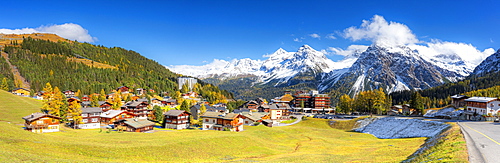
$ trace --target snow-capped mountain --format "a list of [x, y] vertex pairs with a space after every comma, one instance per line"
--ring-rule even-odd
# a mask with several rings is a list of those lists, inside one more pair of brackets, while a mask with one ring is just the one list
[[326, 57], [323, 53], [315, 50], [308, 45], [304, 45], [296, 52], [286, 52], [285, 50], [281, 49], [278, 50], [269, 57], [261, 66], [260, 70], [264, 72], [264, 75], [262, 75], [262, 79], [263, 83], [267, 83], [275, 80], [279, 80], [276, 84], [286, 83], [295, 76], [300, 73], [311, 72], [315, 75], [321, 73], [326, 73], [331, 71], [334, 64], [334, 62]]
[[263, 62], [259, 60], [254, 60], [247, 58], [242, 59], [234, 59], [231, 61], [220, 60], [216, 59], [211, 63], [206, 65], [200, 66], [183, 65], [169, 66], [165, 66], [169, 69], [177, 73], [185, 75], [192, 76], [203, 79], [216, 76], [221, 78], [234, 77], [240, 75], [257, 75], [261, 74], [260, 68]]
[[433, 87], [442, 84], [447, 80], [465, 77], [459, 74], [442, 68], [422, 58], [418, 52], [405, 46], [393, 47], [386, 47], [371, 45], [366, 51], [362, 53], [355, 63], [347, 70], [337, 71], [326, 78], [326, 83], [321, 83], [319, 88], [331, 88], [336, 89], [341, 88], [350, 88], [346, 93], [355, 94], [361, 91], [382, 88], [388, 92], [392, 92], [401, 90], [422, 89]]
[[474, 65], [462, 60], [457, 54], [443, 54], [430, 57], [419, 53], [419, 51], [406, 46], [391, 47], [375, 45], [369, 46], [366, 50], [357, 52], [347, 56], [343, 60], [335, 62], [327, 58], [323, 52], [317, 51], [307, 45], [305, 45], [299, 48], [297, 52], [288, 52], [281, 48], [272, 54], [265, 60], [235, 59], [230, 62], [216, 59], [213, 63], [203, 66], [169, 66], [168, 68], [177, 73], [197, 77], [202, 79], [209, 78], [226, 79], [251, 75], [255, 79], [253, 84], [269, 85], [273, 87], [290, 86], [307, 83], [306, 85], [314, 87], [320, 91], [337, 90], [344, 93], [354, 94], [360, 91], [381, 88], [389, 92], [413, 89], [424, 89], [436, 86], [444, 83], [448, 81], [455, 81], [469, 75], [472, 71]]
[[481, 76], [486, 73], [492, 72], [496, 72], [500, 70], [500, 48], [497, 52], [491, 55], [481, 62], [474, 70], [472, 74], [478, 75]]

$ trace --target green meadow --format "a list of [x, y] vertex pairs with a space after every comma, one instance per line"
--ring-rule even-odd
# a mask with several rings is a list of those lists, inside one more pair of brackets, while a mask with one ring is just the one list
[[0, 162], [19, 162], [23, 161], [36, 162], [154, 162], [276, 162], [399, 162], [404, 160], [418, 149], [424, 142], [426, 138], [392, 139], [378, 139], [372, 135], [335, 129], [330, 127], [327, 120], [319, 119], [307, 119], [295, 125], [271, 128], [263, 126], [245, 126], [243, 132], [188, 130], [159, 130], [153, 133], [135, 133], [119, 132], [95, 129], [89, 130], [75, 130], [63, 127], [61, 132], [40, 134], [24, 131], [22, 117], [38, 111], [42, 103], [25, 97], [16, 96], [4, 91], [0, 91]]

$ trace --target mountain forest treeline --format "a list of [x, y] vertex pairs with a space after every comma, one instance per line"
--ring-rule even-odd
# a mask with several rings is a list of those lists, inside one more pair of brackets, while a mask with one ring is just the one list
[[[173, 96], [178, 90], [177, 78], [181, 76], [174, 73], [158, 63], [141, 55], [137, 52], [117, 47], [110, 48], [99, 45], [94, 45], [87, 43], [64, 41], [53, 42], [48, 40], [34, 39], [29, 37], [23, 39], [21, 43], [7, 45], [2, 49], [8, 56], [10, 62], [20, 73], [30, 85], [30, 89], [34, 92], [42, 91], [46, 84], [49, 83], [63, 90], [80, 90], [84, 94], [99, 93], [103, 88], [106, 92], [110, 92], [121, 86], [126, 86], [134, 90], [137, 88], [142, 88], [147, 90], [151, 89], [158, 93], [166, 92], [166, 95]], [[0, 61], [0, 79], [6, 79], [8, 87], [11, 89], [18, 87], [13, 80], [15, 79], [6, 60], [2, 57]], [[200, 81], [201, 86], [206, 87], [204, 90], [210, 90], [209, 94], [214, 94], [232, 99], [232, 94], [217, 87]]]

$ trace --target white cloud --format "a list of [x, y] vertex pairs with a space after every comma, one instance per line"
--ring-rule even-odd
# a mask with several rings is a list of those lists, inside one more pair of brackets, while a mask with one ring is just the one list
[[332, 32], [330, 35], [329, 33], [326, 37], [326, 38], [331, 39], [336, 39], [336, 38]]
[[302, 42], [302, 39], [296, 38], [294, 38], [293, 41], [298, 42]]
[[364, 20], [360, 27], [350, 27], [344, 30], [343, 36], [350, 39], [354, 41], [363, 40], [367, 40], [372, 42], [375, 44], [383, 46], [391, 46], [404, 45], [418, 43], [419, 41], [409, 28], [405, 25], [400, 23], [392, 22], [387, 22], [383, 16], [375, 15], [371, 20]]
[[482, 51], [478, 50], [477, 48], [470, 44], [462, 43], [449, 42], [445, 42], [438, 40], [432, 40], [432, 42], [426, 43], [426, 46], [420, 45], [409, 45], [410, 48], [418, 50], [420, 54], [426, 57], [431, 57], [442, 54], [447, 55], [453, 55], [455, 54], [462, 58], [462, 60], [466, 61], [474, 65], [478, 65], [487, 57], [495, 52], [494, 48], [489, 48]]
[[321, 37], [321, 36], [315, 33], [309, 35], [310, 37], [320, 39]]
[[351, 45], [346, 49], [344, 51], [344, 49], [332, 47], [329, 47], [328, 50], [331, 51], [332, 54], [346, 56], [350, 56], [354, 54], [358, 54], [364, 52], [369, 47], [365, 45]]
[[90, 35], [87, 30], [80, 26], [81, 25], [71, 23], [67, 23], [65, 24], [57, 25], [41, 26], [37, 28], [33, 28], [11, 29], [0, 29], [0, 33], [9, 34], [21, 34], [42, 33], [51, 33], [56, 34], [64, 38], [71, 40], [76, 40], [82, 42], [92, 42], [97, 41], [97, 38]]

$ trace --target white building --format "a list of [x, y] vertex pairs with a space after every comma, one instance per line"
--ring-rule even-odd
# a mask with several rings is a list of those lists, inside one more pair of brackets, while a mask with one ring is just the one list
[[478, 113], [480, 115], [489, 115], [487, 114], [495, 115], [500, 112], [500, 99], [491, 97], [471, 97], [467, 99], [465, 99], [465, 101], [467, 104], [467, 110]]
[[187, 83], [188, 83], [188, 86], [190, 90], [192, 90], [194, 86], [197, 82], [197, 79], [188, 77], [179, 77], [178, 80], [179, 90], [182, 89], [182, 86]]

